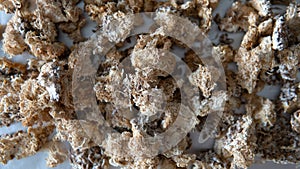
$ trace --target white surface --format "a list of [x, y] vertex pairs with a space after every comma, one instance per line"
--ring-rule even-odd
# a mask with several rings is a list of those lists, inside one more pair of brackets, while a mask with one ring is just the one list
[[52, 168], [46, 167], [46, 159], [48, 155], [48, 153], [44, 151], [40, 152], [39, 152], [36, 154], [27, 158], [25, 158], [18, 160], [13, 160], [8, 162], [8, 164], [4, 165], [0, 165], [0, 169], [71, 169], [71, 167], [69, 163], [67, 161], [60, 165], [54, 168]]
[[8, 127], [4, 127], [0, 128], [0, 135], [11, 134], [21, 130], [25, 131], [27, 129], [20, 123], [15, 123]]
[[[6, 165], [0, 165], [0, 169], [18, 169], [22, 168], [27, 169], [47, 169], [46, 164], [47, 152], [43, 151], [33, 156], [26, 158], [18, 160], [12, 160]], [[268, 162], [264, 164], [255, 164], [249, 168], [252, 169], [258, 169], [262, 168], [267, 169], [292, 169], [296, 168], [296, 165], [283, 165], [275, 164], [272, 162]], [[276, 86], [266, 86], [258, 95], [272, 99], [276, 99], [278, 96], [280, 87]], [[233, 0], [221, 0], [220, 4], [216, 11], [214, 12], [213, 17], [218, 13], [223, 17], [227, 8], [228, 9]], [[5, 134], [12, 133], [21, 129], [23, 130], [25, 129], [20, 123], [12, 125], [9, 127], [0, 128], [0, 135]], [[224, 32], [217, 31], [217, 25], [213, 23], [212, 30], [209, 35], [213, 43], [218, 43], [219, 38]], [[82, 31], [84, 36], [88, 37], [92, 34], [92, 30], [95, 29], [96, 25], [95, 23], [88, 20], [87, 26]], [[229, 37], [235, 39], [234, 44], [235, 49], [238, 47], [243, 36], [245, 32], [240, 32], [236, 34], [229, 34]], [[69, 39], [65, 33], [59, 32], [59, 40], [65, 42], [69, 48], [72, 44], [72, 40]], [[12, 15], [6, 15], [4, 12], [0, 12], [0, 23], [5, 24], [9, 19]], [[212, 146], [211, 143], [206, 143], [204, 147], [193, 144], [193, 149], [190, 151], [196, 152], [205, 149], [205, 146], [210, 147]], [[65, 163], [55, 168], [56, 169], [69, 169], [72, 167], [66, 161]], [[20, 56], [14, 57], [14, 60], [20, 62], [24, 62], [24, 56]], [[25, 58], [29, 58], [33, 56], [27, 53]], [[298, 73], [297, 81], [300, 81], [300, 73]], [[3, 51], [0, 49], [0, 55], [3, 55]], [[82, 7], [84, 3], [80, 3], [79, 6]], [[196, 143], [194, 138], [193, 143]], [[192, 135], [196, 135], [194, 132]]]
[[279, 85], [274, 86], [272, 85], [265, 85], [263, 89], [259, 92], [256, 94], [259, 96], [270, 99], [270, 100], [274, 100], [278, 99], [278, 98], [280, 94], [280, 90], [281, 86]]

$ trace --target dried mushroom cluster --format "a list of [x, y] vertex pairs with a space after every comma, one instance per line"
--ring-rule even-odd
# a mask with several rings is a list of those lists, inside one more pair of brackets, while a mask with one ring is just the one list
[[[71, 164], [74, 169], [108, 169], [110, 165], [122, 168], [155, 168], [159, 166], [164, 169], [187, 168], [200, 169], [247, 168], [253, 163], [256, 156], [279, 163], [300, 163], [300, 81], [296, 77], [300, 67], [300, 6], [295, 2], [284, 3], [270, 0], [235, 1], [223, 17], [219, 16], [213, 17], [213, 11], [219, 6], [219, 0], [170, 0], [166, 1], [142, 0], [98, 1], [84, 0], [84, 10], [78, 7], [79, 0], [2, 0], [0, 4], [0, 9], [13, 15], [6, 25], [0, 25], [0, 30], [4, 52], [13, 57], [26, 51], [33, 55], [34, 59], [29, 59], [26, 64], [16, 63], [4, 58], [0, 58], [0, 126], [8, 126], [19, 121], [28, 130], [0, 136], [0, 162], [6, 164], [9, 160], [23, 158], [34, 154], [41, 149], [45, 148], [49, 149], [48, 166], [54, 167], [69, 158]], [[234, 49], [230, 43], [214, 44], [211, 52], [221, 60], [226, 76], [226, 93], [212, 93], [217, 85], [213, 79], [219, 74], [206, 67], [196, 53], [177, 39], [164, 36], [162, 30], [158, 28], [153, 34], [141, 34], [129, 39], [130, 29], [139, 22], [130, 19], [129, 15], [143, 12], [167, 13], [186, 18], [199, 27], [207, 35], [215, 23], [219, 30], [232, 33], [246, 32], [238, 49]], [[101, 145], [85, 132], [84, 124], [94, 131], [99, 130], [92, 122], [83, 120], [76, 113], [72, 95], [72, 75], [78, 63], [88, 64], [78, 58], [94, 50], [103, 51], [100, 43], [106, 43], [104, 39], [97, 39], [97, 43], [88, 40], [80, 33], [88, 18], [97, 23], [96, 29], [116, 45], [107, 52], [97, 71], [93, 91], [104, 122], [118, 132], [110, 135]], [[144, 142], [146, 136], [154, 137], [168, 130], [179, 117], [184, 121], [186, 117], [181, 117], [179, 108], [182, 101], [180, 89], [192, 95], [196, 93], [200, 95], [188, 101], [197, 117], [189, 124], [180, 124], [194, 127], [191, 132], [201, 131], [207, 117], [222, 98], [227, 100], [222, 118], [219, 122], [213, 147], [206, 150], [193, 150], [195, 142], [188, 133], [176, 146], [155, 156], [150, 156], [155, 153]], [[170, 54], [175, 47], [186, 48], [184, 55], [181, 60], [192, 71], [186, 79], [197, 91], [190, 91], [182, 86], [187, 82], [175, 80], [170, 74], [178, 68], [178, 61]], [[273, 100], [258, 95], [265, 85], [280, 86], [280, 94]], [[73, 40], [73, 46], [69, 48], [57, 38], [63, 31]], [[282, 5], [286, 7], [285, 13], [277, 13], [274, 9], [274, 5]], [[160, 19], [171, 28], [174, 21]], [[113, 21], [122, 22], [117, 31]], [[68, 142], [71, 147], [69, 151], [63, 142]], [[228, 67], [232, 64], [236, 66], [236, 71]], [[124, 70], [131, 71], [129, 75], [124, 75]], [[140, 121], [134, 120], [136, 116], [140, 117]], [[83, 12], [89, 14], [87, 19]], [[83, 97], [82, 104], [86, 103]]]

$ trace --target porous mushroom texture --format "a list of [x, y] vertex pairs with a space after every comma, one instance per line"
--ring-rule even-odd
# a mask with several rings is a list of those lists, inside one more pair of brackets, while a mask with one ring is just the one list
[[185, 138], [181, 140], [178, 144], [179, 145], [177, 145], [168, 151], [164, 153], [164, 156], [168, 158], [172, 157], [175, 158], [179, 159], [182, 154], [184, 157], [185, 150], [189, 148], [191, 145], [191, 141], [192, 141], [189, 137], [185, 137]]
[[[45, 60], [49, 60], [64, 56], [68, 51], [67, 46], [57, 40], [58, 31], [59, 29], [68, 34], [72, 38], [74, 43], [77, 43], [84, 40], [81, 34], [80, 30], [86, 22], [82, 14], [82, 10], [76, 6], [79, 1], [63, 1], [24, 1], [20, 2], [16, 1], [5, 1], [1, 2], [1, 5], [12, 4], [16, 6], [14, 9], [14, 14], [12, 18], [8, 23], [3, 38], [4, 45], [3, 48], [9, 55], [14, 56], [18, 54], [22, 54], [25, 50], [29, 50], [35, 57]], [[7, 10], [11, 10], [12, 7], [8, 7]]]
[[20, 85], [24, 82], [22, 78], [18, 77], [15, 77], [11, 79], [6, 79], [2, 77], [1, 81], [2, 83], [0, 91], [1, 91], [1, 96], [0, 109], [1, 115], [0, 113], [1, 121], [1, 126], [4, 125], [8, 126], [9, 125], [17, 121], [20, 121], [22, 117], [19, 112], [19, 105], [20, 101], [18, 92], [20, 92]]
[[80, 0], [75, 0], [69, 1], [63, 0], [55, 1], [55, 2], [48, 0], [37, 0], [37, 6], [39, 9], [43, 9], [43, 14], [51, 19], [54, 23], [66, 22], [70, 21], [75, 22], [79, 20], [79, 18], [81, 10], [80, 8], [76, 7], [76, 5], [79, 1]]
[[290, 83], [285, 83], [281, 88], [281, 92], [279, 97], [280, 99], [281, 104], [282, 104], [281, 106], [283, 107], [284, 111], [288, 111], [289, 109], [292, 104], [297, 102], [298, 101], [297, 90], [295, 85]]
[[280, 59], [279, 69], [278, 71], [281, 77], [284, 82], [291, 82], [295, 81], [297, 74], [296, 76], [298, 69], [297, 71], [300, 62], [299, 61], [300, 46], [298, 45], [296, 45], [292, 46], [287, 50], [280, 51], [278, 55]]
[[300, 24], [299, 16], [300, 17], [299, 5], [294, 3], [292, 3], [287, 7], [286, 16], [286, 22], [289, 29], [293, 36], [295, 36], [298, 41], [300, 40], [300, 32], [297, 28]]
[[60, 98], [60, 93], [61, 89], [60, 80], [62, 77], [61, 72], [63, 68], [62, 67], [57, 61], [53, 61], [55, 62], [49, 62], [43, 65], [41, 68], [39, 76], [37, 77], [38, 81], [38, 82], [41, 86], [45, 87], [48, 92], [48, 94], [50, 97], [50, 101], [54, 101], [58, 102]]
[[[6, 59], [2, 58], [0, 60], [1, 71], [0, 78], [1, 85], [0, 90], [0, 126], [4, 126], [2, 125], [8, 126], [13, 123], [21, 120], [22, 116], [19, 111], [19, 106], [20, 100], [19, 96], [21, 88], [21, 85], [24, 83], [25, 77], [22, 77], [22, 72], [23, 74], [26, 70], [26, 66], [22, 64], [14, 63]], [[11, 72], [16, 74], [14, 76], [10, 76]]]
[[0, 161], [5, 164], [10, 160], [14, 158], [20, 159], [34, 154], [40, 149], [42, 148], [42, 147], [47, 141], [48, 136], [53, 132], [54, 126], [48, 126], [36, 128], [33, 128], [29, 127], [27, 131], [28, 132], [20, 131], [16, 133], [8, 135], [5, 135], [0, 138], [0, 152], [1, 156]]
[[215, 86], [216, 85], [212, 76], [212, 74], [209, 68], [205, 67], [201, 65], [199, 65], [199, 68], [189, 76], [189, 81], [195, 86], [199, 87], [202, 92], [204, 97], [208, 98], [211, 94], [211, 93]]
[[172, 157], [172, 159], [176, 164], [177, 167], [183, 167], [181, 168], [187, 167], [196, 159], [196, 155], [194, 154], [184, 154], [180, 155]]
[[100, 147], [99, 146], [95, 146], [87, 149], [80, 149], [72, 150], [71, 152], [70, 159], [71, 165], [73, 169], [94, 168], [96, 169], [100, 168], [107, 169], [109, 168], [109, 165], [108, 160], [104, 154], [104, 150]]
[[22, 123], [25, 126], [32, 126], [36, 124], [41, 125], [45, 122], [51, 121], [51, 117], [49, 113], [53, 104], [51, 104], [49, 98], [50, 100], [49, 95], [46, 89], [40, 85], [39, 85], [38, 81], [33, 79], [29, 79], [22, 84], [20, 92], [20, 102], [19, 106], [20, 110], [20, 114], [23, 116]]
[[60, 119], [62, 120], [58, 120], [56, 125], [57, 133], [54, 139], [55, 140], [59, 140], [68, 141], [70, 144], [73, 150], [80, 149], [84, 149], [92, 147], [94, 144], [86, 133], [86, 130], [81, 126], [81, 122], [78, 120], [70, 120]]
[[175, 67], [176, 63], [174, 56], [169, 52], [166, 50], [159, 50], [158, 48], [154, 48], [150, 46], [140, 50], [134, 50], [132, 53], [131, 60], [132, 64], [135, 68], [147, 73], [148, 75], [153, 76], [165, 76], [172, 73]]
[[248, 50], [241, 48], [235, 58], [236, 63], [237, 61], [238, 68], [239, 82], [242, 87], [246, 89], [251, 94], [256, 86], [258, 75], [262, 66], [260, 63], [259, 57], [256, 55], [251, 55], [251, 52], [247, 51]]
[[272, 46], [274, 50], [278, 50], [281, 51], [285, 49], [288, 44], [287, 35], [287, 28], [285, 22], [285, 17], [283, 16], [279, 16], [276, 20], [273, 32], [272, 39]]
[[270, 0], [253, 0], [255, 1], [250, 1], [250, 4], [257, 10], [259, 15], [262, 16], [266, 16], [270, 14], [271, 12], [271, 4]]
[[[200, 169], [204, 168], [213, 169], [217, 169], [230, 168], [231, 165], [229, 161], [225, 159], [221, 159], [221, 156], [220, 156], [214, 152], [210, 151], [206, 151], [208, 152], [200, 153], [198, 158], [192, 163], [192, 169]], [[202, 160], [199, 160], [200, 159]]]
[[132, 169], [141, 169], [156, 168], [160, 166], [160, 162], [159, 157], [158, 157], [151, 159], [152, 158], [139, 160], [136, 161], [131, 165]]
[[0, 9], [2, 12], [3, 10], [7, 13], [14, 13], [16, 10], [21, 8], [22, 6], [23, 4], [24, 6], [24, 1], [22, 0], [3, 0], [2, 2], [1, 0]]
[[260, 125], [265, 128], [268, 128], [273, 127], [276, 121], [276, 117], [275, 106], [271, 101], [267, 99], [260, 98], [256, 100], [253, 101], [258, 102], [251, 105], [247, 106], [248, 109], [252, 109], [254, 113], [254, 119], [257, 120]]
[[16, 13], [7, 24], [5, 31], [3, 35], [3, 51], [11, 55], [15, 55], [23, 53], [28, 47], [27, 46], [24, 40], [24, 38], [20, 29], [23, 29], [22, 26], [24, 27], [25, 26], [21, 24], [21, 20], [18, 16], [18, 13]]
[[[17, 10], [12, 18], [9, 22], [3, 37], [4, 37], [4, 51], [11, 55], [15, 55], [20, 54], [27, 48], [37, 57], [44, 59], [58, 57], [54, 56], [64, 52], [65, 48], [61, 43], [55, 41], [57, 34], [55, 26], [50, 20], [50, 19], [45, 17], [39, 13], [23, 13]], [[14, 37], [13, 40], [10, 36]], [[13, 46], [16, 45], [16, 47]]]
[[277, 114], [277, 118], [274, 127], [270, 128], [270, 130], [266, 132], [266, 130], [260, 129], [257, 130], [257, 137], [259, 145], [257, 148], [257, 152], [263, 155], [262, 158], [263, 158], [275, 161], [279, 163], [297, 163], [299, 160], [300, 156], [298, 152], [299, 146], [299, 134], [291, 128], [290, 119], [286, 118], [283, 114], [279, 114], [279, 117]]
[[52, 167], [56, 167], [57, 165], [62, 163], [67, 159], [68, 155], [68, 151], [64, 143], [62, 142], [56, 141], [52, 141], [54, 142], [47, 143], [49, 144], [45, 146], [47, 147], [49, 151], [49, 155], [47, 159], [46, 160], [47, 166]]
[[236, 123], [231, 126], [227, 129], [227, 131], [224, 136], [218, 139], [216, 139], [215, 147], [215, 151], [220, 155], [221, 155], [226, 158], [230, 158], [233, 157], [232, 163], [232, 168], [236, 167], [245, 168], [249, 167], [253, 162], [254, 161], [256, 145], [256, 137], [254, 131], [253, 119], [249, 115], [245, 115], [236, 121]]
[[104, 36], [106, 36], [111, 42], [118, 43], [124, 41], [128, 36], [134, 24], [134, 21], [135, 17], [129, 14], [126, 15], [125, 13], [121, 12], [117, 12], [111, 15], [107, 15], [103, 20], [103, 30]]
[[271, 18], [268, 19], [262, 22], [258, 25], [258, 30], [259, 34], [263, 36], [272, 34], [273, 30], [272, 32], [273, 24], [273, 19]]
[[233, 3], [231, 7], [227, 12], [224, 18], [222, 18], [219, 25], [220, 29], [229, 32], [236, 32], [240, 30], [247, 31], [248, 31], [249, 26], [251, 26], [255, 24], [259, 17], [256, 10], [248, 5], [243, 3], [239, 1], [237, 1]]
[[292, 116], [291, 121], [291, 125], [294, 131], [297, 131], [295, 132], [300, 133], [300, 111], [298, 110], [299, 111], [295, 111]]
[[199, 5], [203, 6], [199, 9], [198, 10], [198, 17], [202, 18], [201, 19], [200, 24], [200, 26], [201, 24], [200, 29], [204, 32], [210, 31], [209, 30], [211, 26], [212, 20], [212, 8], [209, 6], [213, 4], [208, 4], [211, 3], [205, 0], [204, 1], [200, 1], [195, 5]]
[[214, 46], [213, 49], [213, 55], [214, 55], [219, 58], [220, 58], [220, 59], [225, 67], [228, 65], [226, 64], [233, 62], [234, 56], [234, 50], [228, 45], [217, 45], [219, 46]]
[[[68, 159], [73, 169], [107, 169], [112, 166], [123, 169], [145, 169], [152, 168], [173, 169], [181, 168], [204, 169], [222, 169], [249, 168], [258, 156], [263, 161], [273, 161], [277, 163], [299, 163], [300, 131], [300, 85], [299, 81], [300, 53], [300, 6], [297, 2], [265, 0], [255, 0], [251, 1], [235, 0], [221, 14], [216, 11], [223, 5], [223, 1], [215, 0], [171, 0], [167, 1], [141, 0], [124, 0], [120, 1], [106, 0], [0, 0], [0, 10], [12, 15], [9, 21], [0, 25], [0, 37], [6, 58], [0, 57], [0, 126], [9, 126], [15, 123], [21, 123], [26, 130], [0, 136], [0, 162], [5, 164], [15, 158], [22, 158], [33, 155], [41, 149], [49, 149], [49, 154], [46, 165], [54, 168]], [[209, 138], [214, 137], [214, 145], [205, 149], [198, 147], [198, 142]], [[24, 53], [34, 56], [21, 64], [19, 57]], [[229, 38], [236, 33], [243, 35], [241, 42]], [[144, 24], [148, 24], [149, 33], [134, 34], [143, 31]], [[65, 44], [64, 39], [66, 33], [73, 44]], [[87, 38], [83, 36], [91, 28], [94, 34]], [[280, 90], [264, 92], [271, 86]], [[215, 30], [221, 31], [222, 36], [212, 34]], [[280, 12], [276, 9], [279, 3], [283, 8]], [[86, 24], [96, 26], [85, 29]], [[206, 41], [205, 37], [210, 38], [213, 42]]]

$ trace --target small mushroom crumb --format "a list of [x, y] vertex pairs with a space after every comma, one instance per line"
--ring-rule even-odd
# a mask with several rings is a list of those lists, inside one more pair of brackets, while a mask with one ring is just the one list
[[208, 97], [211, 95], [211, 91], [214, 89], [215, 85], [214, 80], [210, 71], [208, 68], [201, 65], [199, 65], [199, 68], [189, 76], [189, 79], [191, 83], [195, 86], [199, 87], [201, 90], [203, 94], [203, 96], [207, 98]]
[[[254, 119], [259, 121], [259, 124], [263, 127], [267, 128], [271, 127], [275, 124], [276, 120], [275, 105], [270, 100], [266, 99], [264, 99], [260, 98], [258, 102], [261, 102], [254, 104], [258, 107], [255, 107], [256, 110], [254, 114]], [[255, 106], [251, 107], [254, 108], [254, 107]]]
[[251, 1], [250, 4], [257, 10], [259, 15], [262, 16], [266, 16], [270, 14], [271, 12], [271, 1], [269, 0], [263, 0], [259, 1], [255, 0], [257, 1]]
[[277, 18], [275, 24], [272, 37], [272, 41], [273, 45], [272, 46], [274, 50], [277, 50], [281, 51], [285, 49], [288, 44], [286, 43], [288, 42], [287, 38], [287, 34], [288, 34], [286, 29], [287, 29], [285, 24], [285, 20], [284, 16], [281, 16]]
[[50, 142], [48, 146], [47, 144], [47, 147], [49, 151], [49, 155], [46, 162], [48, 167], [55, 167], [59, 164], [63, 163], [67, 158], [68, 154], [68, 152], [66, 148], [66, 146], [63, 142], [59, 142], [55, 141], [54, 142]]
[[291, 125], [294, 131], [297, 131], [295, 132], [300, 133], [300, 111], [299, 110], [295, 112], [294, 112], [291, 119]]
[[258, 19], [258, 15], [255, 9], [239, 1], [237, 1], [233, 3], [232, 6], [227, 12], [225, 17], [221, 19], [221, 21], [219, 25], [220, 29], [229, 32], [236, 32], [239, 30], [248, 31], [249, 26], [254, 26], [256, 22]]
[[71, 164], [71, 165], [73, 168], [74, 169], [93, 168], [99, 168], [108, 169], [109, 167], [108, 160], [104, 154], [104, 150], [100, 147], [99, 146], [95, 146], [88, 149], [79, 149], [73, 150], [72, 149], [70, 158]]

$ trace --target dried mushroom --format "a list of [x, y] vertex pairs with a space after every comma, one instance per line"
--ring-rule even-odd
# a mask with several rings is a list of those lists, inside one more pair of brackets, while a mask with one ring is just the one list
[[33, 128], [29, 127], [27, 131], [28, 132], [20, 131], [11, 135], [1, 136], [1, 139], [0, 137], [1, 163], [5, 164], [10, 160], [14, 158], [20, 159], [34, 154], [39, 150], [41, 149], [41, 148], [47, 141], [48, 136], [53, 132], [54, 126], [49, 125], [51, 126], [47, 126], [39, 128]]
[[[28, 52], [34, 56], [23, 64], [17, 63], [5, 58], [0, 58], [0, 126], [7, 126], [20, 122], [27, 130], [0, 136], [0, 162], [6, 164], [9, 160], [27, 157], [44, 148], [50, 151], [47, 161], [48, 167], [55, 167], [69, 159], [73, 169], [107, 169], [111, 166], [127, 169], [167, 168], [218, 169], [249, 168], [258, 154], [262, 160], [270, 160], [279, 163], [299, 163], [300, 131], [300, 85], [298, 77], [300, 64], [300, 6], [297, 2], [262, 0], [244, 1], [240, 0], [234, 1], [223, 16], [213, 14], [223, 2], [216, 0], [195, 0], [191, 1], [175, 0], [163, 1], [145, 0], [124, 0], [120, 1], [106, 0], [35, 0], [1, 0], [0, 9], [13, 15], [6, 25], [0, 25], [0, 35], [3, 40], [3, 51], [11, 57]], [[217, 29], [224, 32], [218, 43], [197, 41], [202, 34], [211, 38], [211, 32]], [[214, 136], [214, 145], [206, 149], [198, 149], [197, 141], [201, 143], [202, 134]], [[267, 98], [260, 93], [268, 84], [280, 88], [275, 97]], [[154, 16], [154, 22], [149, 28], [149, 35], [144, 32], [135, 35], [135, 28], [140, 29], [146, 22], [142, 19]], [[96, 33], [89, 38], [83, 37], [82, 30], [88, 22], [94, 22], [98, 26], [92, 31]], [[227, 34], [236, 33], [245, 33], [238, 48], [235, 48]], [[60, 40], [61, 33], [66, 33], [73, 42], [73, 46], [69, 47]], [[273, 7], [279, 4], [287, 7], [280, 14]], [[212, 45], [201, 53], [195, 50], [207, 43]], [[214, 60], [205, 58], [208, 53], [220, 60], [219, 66]], [[194, 133], [200, 133], [199, 140], [194, 139]], [[216, 68], [223, 65], [224, 74]], [[182, 52], [180, 56], [175, 56], [178, 49]], [[70, 150], [66, 147], [65, 143], [70, 143]], [[222, 77], [227, 79], [220, 83]]]
[[55, 167], [59, 164], [63, 163], [67, 158], [68, 154], [68, 152], [64, 143], [63, 142], [59, 142], [55, 141], [54, 142], [50, 142], [48, 146], [47, 144], [47, 148], [49, 149], [49, 155], [47, 159], [47, 166], [51, 167]]

